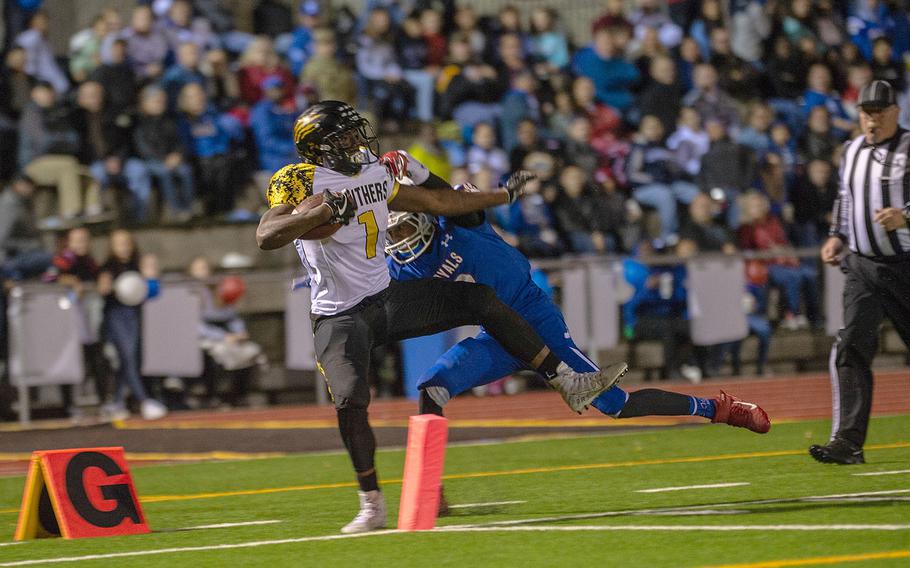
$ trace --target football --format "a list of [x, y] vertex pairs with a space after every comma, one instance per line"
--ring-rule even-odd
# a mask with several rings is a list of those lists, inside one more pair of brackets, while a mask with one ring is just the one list
[[[340, 229], [342, 225], [339, 223], [326, 223], [313, 228], [298, 238], [305, 240], [322, 240], [328, 238]], [[319, 206], [323, 203], [323, 194], [319, 193], [308, 197], [296, 206], [291, 214], [299, 214]]]

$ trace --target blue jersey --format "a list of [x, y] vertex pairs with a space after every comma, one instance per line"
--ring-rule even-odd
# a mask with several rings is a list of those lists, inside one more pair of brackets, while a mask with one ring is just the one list
[[531, 279], [531, 267], [525, 256], [502, 239], [486, 221], [472, 228], [462, 227], [440, 216], [436, 221], [437, 228], [432, 242], [420, 256], [408, 264], [402, 265], [396, 262], [390, 256], [387, 260], [392, 278], [401, 281], [432, 277], [481, 283], [492, 287], [503, 302], [520, 311], [537, 299], [542, 292]]

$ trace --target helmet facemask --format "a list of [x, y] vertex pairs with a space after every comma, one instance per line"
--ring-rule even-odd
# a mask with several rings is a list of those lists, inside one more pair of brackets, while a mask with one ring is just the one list
[[389, 217], [389, 222], [387, 233], [386, 254], [399, 264], [404, 265], [412, 262], [429, 249], [436, 230], [435, 224], [429, 215], [422, 213], [392, 212]]
[[358, 115], [358, 119], [352, 121], [349, 127], [326, 136], [319, 150], [324, 166], [349, 176], [357, 175], [363, 166], [378, 161], [379, 150], [378, 145], [378, 138], [373, 131], [371, 123]]

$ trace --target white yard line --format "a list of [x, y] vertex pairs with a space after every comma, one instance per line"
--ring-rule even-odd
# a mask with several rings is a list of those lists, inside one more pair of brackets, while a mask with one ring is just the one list
[[[427, 533], [514, 531], [733, 531], [836, 531], [840, 530], [863, 531], [893, 531], [910, 530], [910, 524], [866, 525], [697, 525], [579, 525], [575, 526], [559, 525], [520, 526], [532, 523], [553, 522], [621, 516], [645, 515], [659, 513], [701, 511], [722, 507], [739, 507], [749, 505], [822, 500], [840, 498], [853, 498], [910, 493], [910, 489], [773, 499], [671, 508], [616, 511], [579, 515], [502, 521], [473, 525], [453, 525], [441, 527]], [[385, 530], [358, 534], [343, 534], [188, 547], [177, 547], [114, 553], [26, 560], [0, 563], [0, 568], [45, 564], [62, 563], [190, 552], [251, 548], [266, 546], [404, 534], [402, 530]]]
[[15, 541], [11, 542], [0, 542], [0, 547], [16, 545], [21, 544], [26, 541]]
[[910, 469], [905, 470], [881, 471], [875, 472], [855, 473], [851, 475], [858, 476], [876, 476], [887, 475], [906, 474], [910, 473]]
[[748, 482], [734, 482], [732, 483], [726, 483], [708, 484], [655, 488], [649, 489], [637, 490], [638, 493], [654, 493], [701, 489], [726, 488], [730, 487], [747, 486], [751, 484]]
[[438, 528], [432, 532], [514, 532], [559, 531], [565, 532], [582, 531], [655, 531], [680, 532], [695, 531], [720, 532], [751, 531], [870, 531], [897, 531], [910, 530], [910, 524], [885, 524], [879, 525], [855, 524], [809, 525], [797, 524], [786, 525], [556, 525], [489, 527], [468, 527]]
[[523, 504], [527, 502], [523, 500], [517, 500], [513, 501], [486, 502], [480, 503], [471, 503], [463, 504], [449, 505], [449, 509], [472, 508], [488, 507], [495, 506], [506, 505]]
[[281, 523], [281, 520], [261, 520], [257, 521], [238, 522], [202, 525], [175, 529], [173, 530], [180, 531], [200, 530], [213, 529], [228, 528], [245, 526], [266, 525]]
[[355, 534], [344, 534], [258, 541], [238, 543], [187, 547], [180, 547], [100, 554], [28, 560], [0, 563], [0, 567], [6, 567], [25, 566], [41, 564], [78, 562], [83, 561], [177, 553], [246, 548], [253, 548], [265, 546], [346, 539], [394, 534], [402, 532], [397, 530], [386, 530]]

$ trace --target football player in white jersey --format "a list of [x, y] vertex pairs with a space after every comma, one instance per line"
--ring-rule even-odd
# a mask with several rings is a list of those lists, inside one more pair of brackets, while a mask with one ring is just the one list
[[[551, 352], [532, 326], [499, 299], [490, 287], [474, 283], [432, 279], [390, 283], [384, 249], [389, 210], [423, 212], [433, 215], [455, 216], [512, 202], [520, 195], [529, 176], [523, 172], [512, 177], [499, 192], [469, 193], [445, 189], [427, 191], [395, 182], [395, 165], [382, 162], [370, 124], [349, 105], [336, 101], [323, 101], [307, 109], [295, 123], [294, 136], [301, 162], [285, 166], [274, 175], [268, 189], [269, 210], [263, 215], [256, 235], [260, 248], [270, 251], [294, 242], [311, 282], [313, 328], [317, 366], [327, 382], [337, 412], [340, 432], [355, 469], [360, 489], [360, 512], [341, 532], [356, 533], [385, 527], [386, 511], [374, 464], [375, 439], [366, 414], [370, 398], [367, 380], [372, 346], [433, 333], [465, 325], [481, 325], [513, 356], [539, 372], [575, 412], [580, 412], [601, 393], [615, 385], [628, 369], [624, 364], [589, 373], [577, 373]], [[304, 240], [299, 237], [327, 223], [342, 225], [334, 234], [320, 240]], [[307, 197], [322, 193], [323, 204], [298, 212], [294, 209]]]

